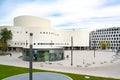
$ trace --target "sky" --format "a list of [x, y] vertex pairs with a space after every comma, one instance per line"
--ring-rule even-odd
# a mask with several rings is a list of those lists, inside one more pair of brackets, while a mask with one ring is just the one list
[[13, 21], [14, 17], [20, 16], [23, 15], [30, 15], [48, 19], [51, 20], [51, 27], [54, 27], [60, 29], [82, 29], [93, 30], [102, 28], [115, 27], [119, 26], [120, 28], [120, 0], [0, 0], [0, 26], [5, 25], [13, 25]]

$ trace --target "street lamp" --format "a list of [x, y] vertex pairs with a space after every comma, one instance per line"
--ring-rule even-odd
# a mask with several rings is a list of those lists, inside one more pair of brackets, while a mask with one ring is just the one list
[[71, 36], [71, 66], [73, 66], [73, 36]]
[[52, 46], [52, 39], [51, 41], [51, 48]]
[[93, 41], [94, 45], [93, 50], [94, 48], [94, 59], [95, 57], [95, 42], [97, 41]]
[[26, 39], [26, 49], [28, 44], [28, 43]]
[[32, 43], [33, 33], [30, 33], [30, 52], [29, 56], [30, 54], [29, 61], [29, 80], [32, 80], [32, 67], [33, 55], [33, 49], [32, 51], [33, 47]]
[[[71, 66], [73, 66], [73, 35], [71, 35]], [[75, 30], [74, 28], [73, 31]]]

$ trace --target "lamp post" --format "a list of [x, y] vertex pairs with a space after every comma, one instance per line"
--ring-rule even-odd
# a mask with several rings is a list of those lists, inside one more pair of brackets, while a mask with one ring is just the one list
[[25, 50], [25, 54], [27, 54], [27, 39], [25, 43], [26, 46], [24, 52]]
[[95, 42], [97, 41], [93, 41], [94, 45], [93, 50], [94, 48], [94, 59], [95, 57]]
[[73, 66], [73, 36], [71, 36], [71, 66]]
[[[73, 66], [73, 34], [71, 37], [71, 66]], [[73, 31], [75, 30], [74, 28]]]
[[26, 49], [28, 44], [28, 43], [26, 39]]
[[32, 51], [33, 46], [32, 43], [33, 33], [30, 33], [30, 54], [28, 55], [30, 55], [29, 59], [30, 57], [29, 62], [29, 80], [32, 80], [32, 67], [33, 55], [33, 49]]
[[51, 41], [51, 48], [52, 46], [52, 39]]

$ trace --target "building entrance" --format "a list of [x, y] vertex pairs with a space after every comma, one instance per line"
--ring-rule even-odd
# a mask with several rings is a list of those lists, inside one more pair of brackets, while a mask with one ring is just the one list
[[[63, 60], [64, 58], [64, 53], [63, 49], [33, 49], [33, 61], [42, 61], [40, 62], [45, 61], [52, 61]], [[23, 52], [23, 60], [24, 60], [28, 61], [29, 59], [29, 49], [24, 49]]]

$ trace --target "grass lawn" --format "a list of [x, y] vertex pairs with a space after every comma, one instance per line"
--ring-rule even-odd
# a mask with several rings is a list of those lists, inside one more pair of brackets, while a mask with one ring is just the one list
[[[28, 73], [29, 71], [29, 69], [27, 68], [20, 67], [10, 66], [4, 65], [0, 65], [0, 80], [1, 80], [10, 76], [11, 76], [24, 73]], [[74, 80], [120, 80], [120, 79], [107, 78], [101, 77], [90, 76], [90, 78], [89, 79], [85, 79], [85, 76], [87, 75], [74, 74], [68, 73], [58, 72], [45, 70], [35, 69], [33, 69], [33, 72], [51, 72], [60, 73], [66, 75], [70, 77]]]

